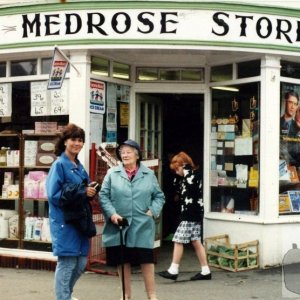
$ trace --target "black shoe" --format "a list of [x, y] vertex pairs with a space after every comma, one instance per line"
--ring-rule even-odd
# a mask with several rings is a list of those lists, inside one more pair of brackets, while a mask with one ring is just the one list
[[200, 274], [202, 273], [197, 273], [197, 274], [190, 278], [190, 280], [194, 281], [197, 280], [211, 280], [212, 276], [211, 277], [211, 273], [204, 275]]
[[178, 274], [172, 274], [167, 271], [160, 271], [162, 272], [158, 272], [158, 275], [162, 277], [167, 279], [176, 280], [178, 276]]

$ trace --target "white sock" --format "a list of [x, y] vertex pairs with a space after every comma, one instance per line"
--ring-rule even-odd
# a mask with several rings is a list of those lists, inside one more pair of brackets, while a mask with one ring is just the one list
[[169, 273], [175, 275], [179, 273], [179, 264], [173, 263], [171, 263], [171, 265], [169, 269], [168, 270]]
[[201, 273], [202, 275], [206, 275], [210, 273], [210, 271], [209, 266], [202, 266], [201, 269]]

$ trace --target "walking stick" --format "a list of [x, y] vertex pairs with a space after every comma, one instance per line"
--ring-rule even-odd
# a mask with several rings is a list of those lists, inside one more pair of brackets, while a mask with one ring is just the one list
[[118, 223], [120, 234], [120, 239], [121, 251], [120, 255], [121, 259], [121, 271], [122, 289], [122, 296], [123, 300], [125, 300], [125, 285], [124, 268], [124, 250], [123, 233], [122, 235], [123, 229], [124, 227], [128, 226], [128, 222], [127, 219], [123, 218], [119, 220], [118, 219]]

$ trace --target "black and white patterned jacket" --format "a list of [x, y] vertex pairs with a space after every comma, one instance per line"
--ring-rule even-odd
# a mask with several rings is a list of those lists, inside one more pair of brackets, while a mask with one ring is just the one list
[[182, 221], [201, 222], [203, 218], [204, 213], [203, 196], [202, 184], [201, 175], [198, 170], [193, 170], [190, 165], [185, 165], [183, 171], [184, 175], [182, 176], [184, 177], [178, 176], [174, 179], [174, 185], [178, 194], [179, 194], [181, 203], [181, 211], [180, 220]]

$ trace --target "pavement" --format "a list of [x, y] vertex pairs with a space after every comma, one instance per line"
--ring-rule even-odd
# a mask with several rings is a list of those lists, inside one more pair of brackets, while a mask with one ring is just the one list
[[[179, 299], [190, 300], [217, 300], [264, 299], [268, 300], [279, 299], [300, 299], [300, 266], [295, 266], [295, 268], [289, 270], [289, 275], [290, 284], [286, 284], [282, 275], [282, 267], [266, 269], [255, 269], [238, 272], [233, 272], [215, 268], [211, 269], [213, 278], [209, 281], [190, 281], [189, 278], [200, 270], [195, 253], [191, 247], [186, 246], [180, 269], [180, 274], [176, 282], [162, 278], [156, 274], [157, 295], [159, 300], [175, 300]], [[0, 300], [33, 300], [37, 299], [46, 300], [54, 300], [53, 283], [54, 272], [26, 269], [0, 268]], [[122, 293], [120, 279], [114, 275], [105, 275], [98, 272], [86, 272], [75, 285], [74, 296], [80, 300], [120, 300]], [[141, 273], [139, 268], [133, 269], [132, 282], [133, 300], [146, 300], [146, 296]], [[158, 255], [158, 261], [156, 265], [156, 273], [168, 268], [170, 263], [172, 252], [172, 243], [168, 242], [162, 246]], [[99, 271], [104, 271], [113, 272], [114, 270], [103, 266], [99, 266]]]

